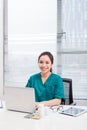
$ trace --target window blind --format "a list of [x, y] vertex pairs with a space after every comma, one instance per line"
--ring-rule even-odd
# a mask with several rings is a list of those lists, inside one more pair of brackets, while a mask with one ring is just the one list
[[62, 72], [62, 76], [64, 77], [71, 78], [73, 82], [73, 88], [74, 98], [79, 99], [87, 99], [87, 23], [86, 25], [87, 19], [87, 1], [85, 0], [84, 1], [80, 0], [67, 0], [62, 2], [62, 27], [65, 34], [62, 38], [61, 46], [61, 50], [59, 50], [59, 54], [61, 55], [61, 66], [59, 62], [59, 70], [61, 67]]

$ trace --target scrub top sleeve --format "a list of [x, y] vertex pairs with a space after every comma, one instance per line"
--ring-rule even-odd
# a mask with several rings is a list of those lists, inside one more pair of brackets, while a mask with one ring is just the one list
[[63, 99], [64, 97], [64, 89], [63, 82], [61, 77], [58, 77], [57, 81], [56, 79], [55, 92], [55, 98], [59, 98]]
[[31, 87], [32, 85], [31, 80], [31, 76], [28, 80], [27, 85], [26, 83], [26, 87]]

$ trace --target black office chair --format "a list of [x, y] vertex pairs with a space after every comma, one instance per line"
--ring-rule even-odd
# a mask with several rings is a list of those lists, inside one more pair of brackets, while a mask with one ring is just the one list
[[67, 105], [75, 105], [75, 103], [73, 101], [73, 97], [72, 84], [72, 79], [66, 78], [62, 78], [64, 86], [64, 90], [65, 100], [62, 101], [62, 104]]

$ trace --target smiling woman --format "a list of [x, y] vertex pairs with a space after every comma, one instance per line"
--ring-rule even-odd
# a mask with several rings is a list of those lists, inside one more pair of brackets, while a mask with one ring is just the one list
[[40, 73], [37, 73], [31, 76], [30, 77], [27, 83], [26, 87], [33, 87], [35, 90], [36, 106], [36, 108], [38, 108], [40, 104], [44, 104], [46, 106], [51, 106], [60, 105], [61, 103], [61, 101], [64, 97], [64, 91], [62, 79], [60, 76], [52, 72], [53, 59], [54, 59], [52, 54], [49, 52], [44, 52], [40, 54], [38, 60], [38, 64], [40, 71]]

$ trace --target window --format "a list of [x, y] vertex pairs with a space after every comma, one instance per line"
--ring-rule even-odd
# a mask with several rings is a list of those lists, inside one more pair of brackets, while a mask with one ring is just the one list
[[62, 38], [62, 40], [60, 50], [58, 50], [58, 54], [61, 55], [61, 63], [59, 63], [59, 70], [61, 70], [61, 72], [62, 76], [67, 78], [71, 78], [73, 82], [73, 90], [74, 98], [79, 99], [87, 99], [87, 59], [87, 26], [86, 22], [87, 24], [87, 1], [85, 0], [65, 0], [66, 1], [62, 1], [62, 28], [65, 33]]

